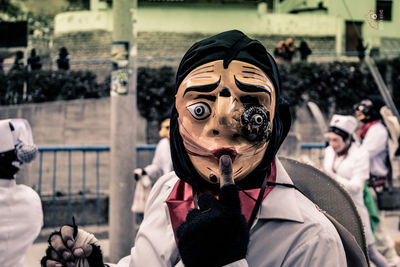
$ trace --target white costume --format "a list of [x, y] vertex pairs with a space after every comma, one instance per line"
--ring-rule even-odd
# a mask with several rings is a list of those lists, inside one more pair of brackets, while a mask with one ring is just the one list
[[374, 240], [370, 224], [369, 215], [364, 203], [363, 196], [363, 190], [366, 182], [369, 178], [369, 157], [368, 152], [353, 142], [347, 153], [341, 156], [337, 156], [334, 150], [330, 146], [326, 148], [325, 153], [324, 164], [323, 166], [326, 172], [333, 178], [345, 187], [352, 197], [353, 201], [356, 206], [364, 225], [367, 244], [372, 244]]
[[[332, 266], [346, 266], [346, 258], [342, 243], [336, 229], [330, 222], [315, 206], [312, 202], [295, 189], [281, 186], [276, 186], [268, 195], [262, 203], [257, 219], [250, 232], [250, 239], [246, 258], [228, 265], [237, 267], [254, 266], [260, 267], [267, 266], [323, 266], [327, 267]], [[173, 171], [159, 179], [153, 188], [146, 207], [144, 219], [137, 234], [135, 245], [131, 251], [131, 255], [122, 259], [117, 265], [109, 265], [118, 267], [149, 266], [184, 266], [180, 260], [166, 202], [165, 202], [178, 180]], [[276, 159], [277, 174], [276, 183], [293, 183], [279, 161]]]
[[163, 175], [172, 171], [172, 164], [170, 148], [170, 142], [168, 138], [162, 138], [157, 145], [153, 159], [151, 164], [145, 167], [144, 170], [146, 171], [147, 175], [149, 175], [153, 182], [153, 184], [155, 180]]
[[[2, 156], [0, 160], [1, 169], [0, 174], [0, 267], [22, 267], [26, 251], [32, 244], [37, 237], [43, 225], [43, 215], [41, 201], [37, 193], [29, 187], [24, 185], [16, 185], [14, 177], [14, 173], [18, 171], [19, 164], [31, 162], [35, 157], [37, 149], [33, 143], [33, 139], [29, 123], [25, 120], [21, 119], [10, 119], [6, 120], [0, 120], [0, 134], [1, 138], [0, 147], [0, 152]], [[8, 156], [13, 154], [13, 157]]]
[[378, 122], [371, 126], [368, 130], [362, 142], [361, 147], [368, 151], [370, 159], [370, 172], [371, 174], [379, 177], [388, 175], [388, 168], [385, 162], [387, 157], [388, 151], [388, 132], [386, 128], [380, 120]]
[[168, 138], [162, 138], [157, 145], [153, 159], [151, 164], [145, 167], [144, 169], [147, 175], [144, 175], [137, 181], [135, 191], [133, 202], [131, 207], [131, 211], [137, 213], [143, 213], [147, 199], [151, 190], [152, 186], [158, 178], [167, 173], [173, 170], [170, 149], [170, 142]]
[[24, 185], [16, 185], [15, 179], [0, 179], [0, 262], [0, 266], [5, 267], [22, 267], [26, 251], [30, 247], [37, 237], [43, 225], [43, 215], [41, 201], [37, 193], [29, 187]]
[[[368, 130], [363, 140], [361, 146], [369, 152], [370, 170], [370, 174], [374, 176], [381, 177], [386, 176], [389, 171], [388, 167], [386, 163], [388, 152], [388, 144], [389, 136], [386, 127], [379, 121], [371, 126]], [[391, 265], [392, 266], [399, 266], [400, 260], [394, 248], [394, 244], [393, 239], [387, 234], [385, 225], [382, 221], [378, 223], [375, 229], [376, 243], [378, 249], [386, 258]], [[384, 216], [384, 214], [380, 211], [380, 216]]]

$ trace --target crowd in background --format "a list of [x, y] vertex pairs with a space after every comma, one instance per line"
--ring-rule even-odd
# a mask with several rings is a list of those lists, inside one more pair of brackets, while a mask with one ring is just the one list
[[305, 41], [301, 41], [299, 47], [295, 47], [295, 40], [292, 38], [287, 38], [287, 40], [286, 41], [282, 40], [278, 42], [277, 47], [275, 48], [273, 53], [276, 61], [279, 62], [292, 62], [293, 59], [296, 53], [299, 53], [300, 59], [302, 61], [307, 61], [308, 56], [312, 54], [312, 50], [310, 49], [308, 45]]
[[[23, 51], [17, 51], [15, 54], [14, 61], [9, 71], [18, 70], [23, 70], [25, 69], [30, 71], [41, 70], [43, 65], [40, 57], [37, 52], [34, 47], [31, 51], [25, 65], [24, 59], [24, 55]], [[70, 70], [70, 59], [68, 51], [66, 47], [61, 47], [59, 51], [56, 61], [57, 66], [58, 70]], [[3, 71], [3, 65], [4, 59], [1, 59], [0, 64], [0, 71]]]

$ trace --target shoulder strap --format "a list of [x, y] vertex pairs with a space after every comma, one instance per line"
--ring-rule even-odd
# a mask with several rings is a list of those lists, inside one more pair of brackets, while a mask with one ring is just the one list
[[[341, 224], [333, 217], [323, 210], [316, 204], [314, 203], [318, 210], [322, 213], [329, 219], [336, 229], [341, 239], [345, 252], [346, 256], [347, 266], [352, 267], [370, 267], [367, 255], [365, 255], [362, 249], [361, 249], [353, 235]], [[278, 185], [296, 189], [298, 191], [308, 198], [310, 198], [306, 194], [299, 189], [296, 185], [283, 183], [268, 182], [268, 185]]]

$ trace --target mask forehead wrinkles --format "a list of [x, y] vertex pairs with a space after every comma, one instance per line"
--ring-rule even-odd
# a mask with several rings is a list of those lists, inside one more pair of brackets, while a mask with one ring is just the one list
[[215, 66], [215, 64], [211, 63], [200, 67], [194, 70], [186, 77], [182, 83], [180, 87], [182, 86], [182, 84], [186, 84], [185, 87], [190, 88], [190, 87], [199, 86], [203, 86], [208, 84], [212, 84], [216, 82], [220, 79], [220, 74], [217, 73]]
[[258, 68], [254, 66], [244, 65], [242, 65], [240, 71], [235, 77], [237, 77], [237, 80], [241, 81], [246, 80], [248, 84], [249, 83], [256, 85], [262, 85], [270, 94], [273, 87], [273, 85], [271, 81], [263, 71]]

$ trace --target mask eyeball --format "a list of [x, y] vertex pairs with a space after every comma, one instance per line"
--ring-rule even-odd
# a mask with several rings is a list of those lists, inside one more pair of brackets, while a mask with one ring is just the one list
[[272, 129], [270, 121], [270, 116], [268, 110], [260, 106], [252, 106], [245, 110], [241, 117], [242, 129], [243, 134], [247, 140], [252, 141], [265, 142], [269, 140], [272, 132]]
[[196, 103], [189, 106], [187, 108], [193, 117], [198, 120], [202, 120], [205, 119], [210, 116], [211, 112], [210, 108], [207, 103], [202, 102], [198, 102], [200, 103]]
[[253, 125], [262, 125], [264, 122], [264, 118], [259, 114], [255, 114], [251, 117], [250, 121], [251, 121]]

